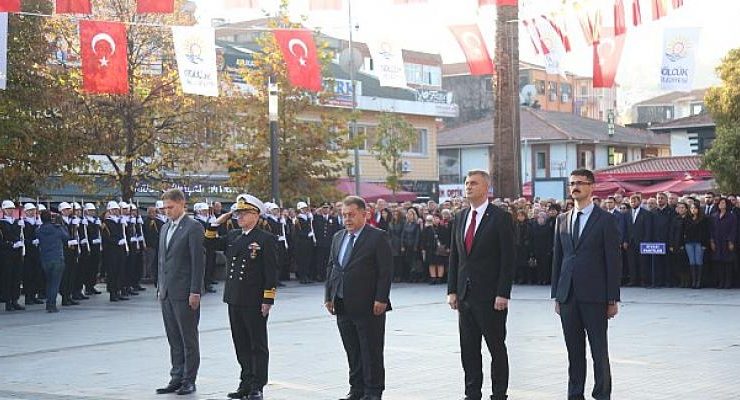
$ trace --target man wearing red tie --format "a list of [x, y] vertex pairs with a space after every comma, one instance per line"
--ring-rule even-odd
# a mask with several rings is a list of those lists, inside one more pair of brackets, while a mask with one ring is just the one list
[[465, 400], [482, 400], [481, 390], [483, 381], [481, 343], [484, 338], [491, 356], [492, 400], [503, 400], [507, 398], [509, 371], [507, 351], [505, 343], [507, 311], [512, 285], [515, 255], [513, 219], [508, 213], [490, 204], [487, 197], [490, 184], [490, 174], [481, 170], [470, 170], [467, 175], [465, 186], [466, 196], [471, 206], [458, 213], [453, 221], [447, 300], [451, 308], [458, 311], [462, 366], [465, 373]]

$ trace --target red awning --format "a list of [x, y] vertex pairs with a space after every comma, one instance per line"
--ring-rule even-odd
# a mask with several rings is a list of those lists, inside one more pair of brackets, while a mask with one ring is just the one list
[[[418, 197], [416, 193], [399, 190], [394, 195], [392, 191], [383, 185], [360, 181], [360, 196], [369, 202], [374, 202], [381, 198], [382, 198], [390, 202], [396, 202], [413, 201]], [[335, 187], [338, 190], [348, 195], [355, 195], [355, 181], [347, 178], [343, 178], [338, 180], [337, 181]]]

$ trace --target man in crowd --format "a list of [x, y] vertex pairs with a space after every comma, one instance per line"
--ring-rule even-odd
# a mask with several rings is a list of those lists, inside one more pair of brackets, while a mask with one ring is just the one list
[[657, 207], [652, 211], [653, 231], [652, 242], [664, 244], [666, 249], [666, 255], [653, 255], [651, 277], [651, 286], [659, 287], [666, 286], [672, 286], [671, 279], [672, 274], [669, 272], [668, 253], [669, 240], [671, 227], [676, 216], [675, 212], [668, 204], [668, 196], [664, 193], [659, 193], [656, 195]]
[[0, 221], [0, 233], [2, 237], [1, 241], [0, 254], [2, 266], [2, 296], [5, 303], [5, 311], [25, 310], [18, 302], [21, 293], [20, 289], [22, 277], [23, 263], [23, 257], [25, 253], [25, 243], [22, 237], [23, 227], [23, 221], [14, 219], [14, 214], [16, 207], [14, 202], [9, 200], [2, 201], [2, 209], [3, 217]]
[[331, 204], [328, 202], [323, 202], [318, 215], [313, 219], [314, 232], [316, 239], [316, 245], [314, 255], [314, 266], [313, 268], [316, 272], [316, 280], [322, 283], [325, 279], [326, 269], [333, 235], [340, 230], [339, 224], [335, 217], [331, 215]]
[[297, 202], [296, 208], [300, 212], [297, 216], [294, 223], [295, 241], [295, 260], [297, 264], [298, 276], [301, 284], [307, 284], [313, 282], [312, 278], [315, 274], [311, 267], [315, 249], [316, 241], [313, 225], [313, 217], [306, 202]]

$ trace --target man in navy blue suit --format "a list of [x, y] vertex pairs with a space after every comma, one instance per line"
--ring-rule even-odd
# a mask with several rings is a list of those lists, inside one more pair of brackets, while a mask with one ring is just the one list
[[570, 191], [575, 203], [573, 209], [559, 216], [556, 222], [553, 255], [551, 296], [555, 299], [555, 310], [560, 316], [568, 354], [569, 364], [568, 400], [583, 400], [586, 374], [586, 337], [589, 341], [594, 367], [594, 387], [591, 395], [598, 400], [610, 400], [612, 390], [607, 337], [608, 320], [617, 314], [620, 295], [621, 265], [619, 235], [613, 216], [593, 204], [591, 198], [595, 180], [592, 172], [585, 169], [573, 171], [570, 175]]

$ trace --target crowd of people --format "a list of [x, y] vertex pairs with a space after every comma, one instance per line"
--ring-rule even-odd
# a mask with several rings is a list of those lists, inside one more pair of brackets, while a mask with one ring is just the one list
[[[102, 211], [92, 203], [62, 202], [55, 206], [29, 203], [21, 205], [7, 200], [2, 203], [0, 277], [0, 297], [7, 311], [24, 310], [19, 300], [25, 296], [25, 306], [46, 303], [47, 310], [55, 313], [57, 296], [61, 295], [61, 306], [71, 306], [101, 293], [96, 285], [104, 281], [111, 302], [124, 301], [144, 290], [143, 281], [156, 281], [159, 232], [167, 220], [161, 200], [142, 213], [133, 203], [110, 201]], [[711, 193], [681, 196], [663, 192], [649, 198], [638, 193], [627, 196], [618, 193], [605, 198], [593, 197], [594, 204], [614, 215], [620, 237], [624, 285], [651, 287], [738, 287], [738, 254], [740, 246], [740, 203], [735, 195], [719, 196]], [[439, 284], [446, 281], [453, 215], [468, 205], [465, 198], [455, 198], [439, 203], [395, 203], [380, 199], [368, 205], [367, 224], [389, 232], [394, 266], [394, 282]], [[295, 278], [302, 284], [324, 281], [333, 235], [343, 228], [340, 203], [324, 202], [315, 207], [299, 201], [294, 209], [267, 202], [259, 226], [275, 235], [278, 241], [278, 284]], [[573, 200], [495, 198], [491, 203], [510, 213], [514, 223], [516, 254], [516, 284], [550, 285], [555, 217], [573, 208]], [[223, 224], [215, 231], [206, 228], [225, 212], [221, 203], [194, 203], [192, 214], [205, 228], [205, 293], [215, 292], [219, 254], [224, 250], [226, 233], [237, 226], [234, 219]], [[642, 243], [665, 245], [665, 254], [643, 254]]]

